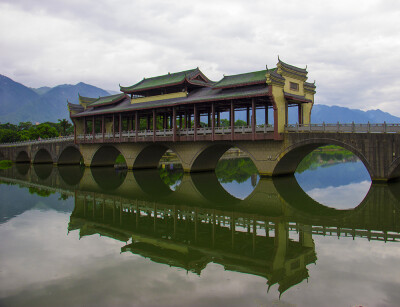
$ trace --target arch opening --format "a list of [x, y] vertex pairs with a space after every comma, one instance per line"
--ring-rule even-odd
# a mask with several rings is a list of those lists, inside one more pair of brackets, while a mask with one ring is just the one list
[[126, 163], [125, 159], [119, 150], [113, 146], [107, 145], [99, 148], [94, 154], [91, 163], [90, 167], [114, 167], [119, 168], [121, 169], [126, 168]]
[[67, 165], [82, 164], [83, 160], [82, 154], [80, 152], [76, 147], [72, 146], [68, 146], [63, 150], [58, 159], [57, 164], [60, 165]]
[[[372, 183], [370, 174], [366, 166], [356, 154], [342, 147], [335, 145], [325, 145], [316, 148], [304, 157], [297, 166], [294, 175], [300, 187], [314, 200], [326, 206], [344, 210], [356, 208], [362, 202], [368, 193]], [[306, 149], [302, 148], [299, 152], [304, 153]]]
[[164, 152], [164, 153], [159, 161], [158, 169], [160, 177], [164, 184], [168, 186], [170, 190], [175, 191], [179, 186], [182, 182], [183, 174], [183, 169], [182, 164], [179, 158], [173, 150], [169, 149]]
[[30, 163], [30, 159], [28, 153], [25, 151], [21, 151], [17, 154], [15, 162], [18, 163]]
[[33, 163], [38, 164], [48, 164], [53, 163], [53, 160], [50, 154], [46, 149], [42, 148], [36, 154], [34, 158]]
[[259, 181], [260, 177], [257, 169], [247, 152], [243, 151], [236, 147], [230, 147], [219, 159], [215, 169], [215, 173], [219, 182], [226, 191], [233, 196], [242, 200], [248, 197], [253, 192]]
[[236, 198], [245, 199], [253, 191], [259, 180], [259, 174], [257, 169], [249, 154], [237, 147], [234, 147], [230, 144], [214, 144], [202, 150], [193, 163], [191, 168], [191, 172], [212, 172], [216, 174], [218, 181], [226, 191]]

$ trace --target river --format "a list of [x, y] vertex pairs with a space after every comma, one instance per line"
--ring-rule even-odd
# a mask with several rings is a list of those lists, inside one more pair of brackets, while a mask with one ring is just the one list
[[34, 165], [18, 164], [0, 171], [0, 306], [400, 306], [400, 183], [372, 184], [363, 163], [353, 157], [316, 155], [303, 163], [294, 177], [261, 178], [249, 158], [228, 158], [220, 161], [215, 173], [184, 174], [177, 164], [164, 161], [158, 170], [132, 172], [110, 168], [54, 167], [50, 165]]

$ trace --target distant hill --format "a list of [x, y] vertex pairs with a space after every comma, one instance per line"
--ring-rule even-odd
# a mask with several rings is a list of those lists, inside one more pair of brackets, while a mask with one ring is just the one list
[[35, 88], [30, 88], [37, 93], [37, 94], [42, 95], [49, 91], [51, 88], [52, 87], [43, 86], [45, 87]]
[[108, 92], [100, 88], [87, 84], [81, 82], [75, 85], [64, 84], [52, 88], [48, 87], [42, 87], [35, 89], [29, 88], [5, 76], [0, 75], [0, 122], [4, 123], [8, 122], [16, 124], [22, 121], [40, 122], [51, 121], [56, 123], [58, 119], [69, 118], [69, 113], [67, 107], [67, 100], [74, 103], [78, 103], [78, 93], [83, 96], [95, 97], [111, 95]]
[[386, 121], [388, 123], [400, 123], [400, 118], [378, 109], [377, 110], [361, 111], [363, 110], [344, 108], [346, 107], [319, 105], [315, 104], [312, 110], [311, 117], [312, 123], [334, 123], [338, 122], [343, 123], [350, 123], [354, 121], [356, 123], [382, 123]]
[[[52, 88], [48, 87], [42, 87], [35, 89], [29, 88], [5, 76], [0, 75], [0, 122], [4, 123], [8, 122], [16, 124], [22, 121], [40, 122], [51, 121], [56, 123], [58, 119], [69, 118], [69, 113], [67, 107], [67, 100], [73, 103], [78, 103], [78, 93], [83, 96], [92, 97], [106, 96], [118, 92], [112, 91], [106, 91], [100, 88], [87, 84], [81, 82], [75, 85], [66, 84], [57, 86]], [[343, 123], [350, 123], [354, 121], [356, 123], [382, 123], [385, 121], [388, 123], [400, 123], [400, 118], [379, 110], [362, 111], [357, 109], [352, 109], [336, 106], [330, 106], [315, 104], [312, 111], [311, 119], [312, 123], [334, 123], [338, 122]], [[297, 108], [289, 108], [289, 123], [297, 123]], [[257, 113], [257, 122], [264, 122], [264, 111], [260, 109]], [[244, 120], [246, 116], [245, 112], [237, 112], [234, 118]], [[269, 112], [270, 122], [272, 122], [273, 112]], [[221, 114], [221, 118], [226, 118], [230, 115], [226, 114]]]

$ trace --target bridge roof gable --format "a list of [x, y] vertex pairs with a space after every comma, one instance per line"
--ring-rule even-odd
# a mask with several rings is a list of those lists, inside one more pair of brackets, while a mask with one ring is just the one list
[[221, 80], [213, 85], [213, 88], [217, 89], [220, 88], [228, 88], [244, 86], [263, 83], [266, 83], [266, 74], [269, 72], [275, 71], [277, 69], [275, 68], [273, 69], [267, 69], [259, 71], [250, 72], [241, 74], [226, 76]]
[[120, 91], [127, 93], [139, 93], [148, 90], [172, 86], [182, 84], [186, 81], [187, 82], [194, 85], [207, 86], [213, 83], [201, 72], [199, 68], [173, 73], [169, 73], [165, 75], [158, 76], [149, 78], [145, 78], [139, 82], [131, 86], [126, 87], [120, 86]]
[[106, 105], [114, 104], [121, 101], [127, 97], [125, 93], [122, 93], [118, 94], [107, 96], [100, 97], [98, 98], [94, 101], [87, 105], [88, 108], [103, 106]]

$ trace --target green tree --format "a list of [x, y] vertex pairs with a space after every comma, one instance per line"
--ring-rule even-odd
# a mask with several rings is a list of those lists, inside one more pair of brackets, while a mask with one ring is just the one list
[[58, 119], [58, 125], [60, 126], [61, 130], [61, 135], [65, 136], [67, 132], [67, 129], [71, 127], [72, 125], [68, 120], [64, 119]]
[[247, 123], [244, 121], [239, 119], [235, 121], [235, 126], [247, 126]]
[[48, 138], [57, 137], [59, 133], [58, 133], [57, 129], [53, 127], [46, 123], [45, 123], [34, 126], [33, 126], [29, 129], [30, 139], [34, 140], [37, 139], [41, 138], [42, 139]]

